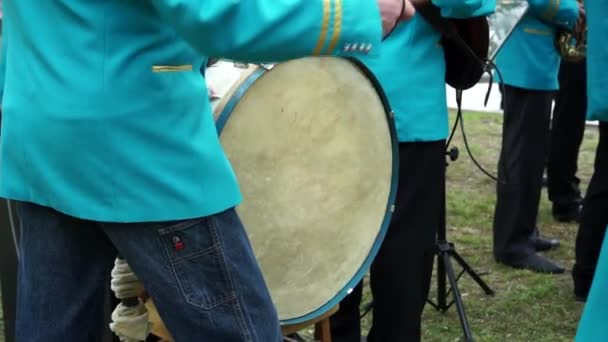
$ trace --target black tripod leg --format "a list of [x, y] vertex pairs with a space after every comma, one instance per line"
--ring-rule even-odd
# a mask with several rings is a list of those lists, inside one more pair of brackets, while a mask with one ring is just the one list
[[485, 292], [488, 295], [494, 295], [494, 292], [485, 282], [455, 250], [453, 250], [452, 255], [461, 266], [476, 282]]
[[449, 259], [449, 255], [445, 253], [439, 253], [437, 259], [437, 303], [436, 308], [442, 312], [446, 312], [449, 307], [446, 299], [447, 297], [446, 275], [445, 268], [446, 268], [445, 261]]
[[461, 295], [458, 288], [455, 274], [451, 263], [449, 254], [443, 254], [443, 259], [445, 266], [447, 277], [451, 287], [460, 321], [462, 329], [464, 333], [465, 341], [472, 342], [473, 340], [472, 334], [468, 323], [464, 307], [462, 300]]

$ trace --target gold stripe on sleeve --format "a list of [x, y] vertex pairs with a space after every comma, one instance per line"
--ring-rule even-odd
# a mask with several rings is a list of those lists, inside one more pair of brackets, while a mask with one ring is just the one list
[[331, 0], [323, 0], [323, 16], [321, 30], [319, 38], [316, 46], [313, 52], [313, 55], [319, 56], [327, 39], [329, 24], [330, 14]]
[[192, 71], [194, 66], [190, 65], [155, 65], [153, 66], [152, 67], [152, 71], [155, 72], [173, 72], [188, 71]]
[[335, 7], [334, 24], [334, 28], [332, 34], [332, 36], [328, 50], [328, 53], [332, 53], [339, 39], [341, 34], [342, 24], [342, 17], [343, 11], [342, 4], [342, 0], [335, 0]]
[[546, 9], [542, 16], [547, 20], [552, 20], [559, 10], [559, 7], [561, 3], [561, 0], [550, 0], [549, 4]]

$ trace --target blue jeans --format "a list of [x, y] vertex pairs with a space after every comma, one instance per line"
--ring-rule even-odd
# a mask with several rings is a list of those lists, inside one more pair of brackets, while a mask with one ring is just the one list
[[22, 224], [18, 280], [16, 342], [56, 341], [69, 342], [97, 342], [108, 328], [104, 313], [104, 301], [107, 297], [113, 263], [118, 253], [125, 258], [155, 302], [160, 315], [176, 341], [267, 342], [282, 341], [278, 317], [244, 229], [234, 209], [212, 216], [176, 222], [126, 224], [94, 222], [77, 219], [38, 205], [20, 202], [17, 207]]

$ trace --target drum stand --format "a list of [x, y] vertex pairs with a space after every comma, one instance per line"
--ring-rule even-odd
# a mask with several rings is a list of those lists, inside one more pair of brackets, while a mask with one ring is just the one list
[[[493, 295], [494, 292], [469, 265], [456, 251], [453, 243], [448, 241], [446, 235], [446, 227], [445, 186], [443, 192], [444, 199], [439, 228], [437, 234], [436, 250], [437, 260], [437, 303], [427, 298], [427, 302], [436, 309], [444, 313], [455, 303], [466, 342], [473, 342], [471, 330], [469, 326], [461, 296], [457, 283], [460, 278], [465, 272], [472, 277], [475, 282], [482, 288], [487, 295]], [[445, 153], [449, 156], [451, 161], [455, 161], [458, 157], [458, 148], [453, 148]], [[451, 260], [453, 257], [463, 270], [456, 276]], [[447, 297], [452, 293], [454, 300], [448, 303]], [[448, 290], [446, 282], [446, 277], [449, 282], [450, 289]], [[446, 167], [450, 164], [446, 162]]]

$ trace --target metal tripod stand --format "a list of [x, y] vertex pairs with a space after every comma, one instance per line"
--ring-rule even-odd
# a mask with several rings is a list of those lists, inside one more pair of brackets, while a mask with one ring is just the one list
[[[480, 274], [476, 273], [462, 257], [456, 252], [454, 244], [448, 241], [446, 235], [446, 219], [445, 215], [446, 209], [445, 204], [446, 200], [445, 187], [443, 189], [443, 207], [441, 211], [440, 226], [438, 227], [436, 247], [437, 263], [437, 303], [433, 302], [430, 298], [426, 301], [439, 311], [446, 312], [455, 303], [466, 342], [473, 342], [473, 337], [468, 322], [457, 282], [464, 273], [470, 275], [473, 279], [484, 291], [488, 295], [493, 295], [494, 291], [481, 279]], [[453, 148], [445, 153], [449, 156], [451, 161], [455, 161], [458, 157], [458, 148]], [[462, 267], [462, 270], [457, 276], [453, 268], [451, 258], [454, 258], [458, 264]], [[455, 299], [448, 303], [448, 297], [451, 293]], [[446, 277], [449, 282], [449, 291], [447, 287]]]

